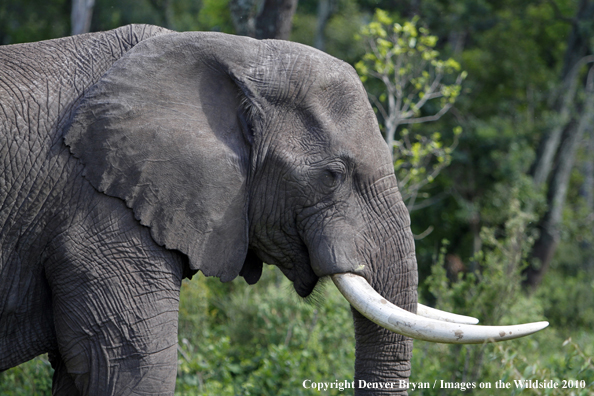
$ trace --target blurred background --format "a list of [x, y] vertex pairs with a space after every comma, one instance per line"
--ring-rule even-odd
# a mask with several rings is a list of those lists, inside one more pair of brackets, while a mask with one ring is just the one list
[[[478, 389], [478, 383], [521, 380], [565, 380], [566, 389], [525, 389], [522, 394], [594, 395], [594, 65], [594, 0], [29, 0], [0, 0], [0, 44], [16, 44], [115, 28], [130, 23], [155, 24], [179, 31], [206, 30], [295, 41], [313, 46], [353, 65], [361, 76], [393, 156], [401, 191], [410, 211], [417, 249], [420, 301], [439, 308], [480, 318], [482, 324], [493, 325], [548, 320], [551, 327], [531, 337], [494, 345], [453, 346], [415, 341], [411, 382], [477, 382], [477, 389], [466, 392], [497, 395], [496, 389]], [[183, 284], [180, 309], [178, 395], [308, 395], [318, 392], [301, 386], [304, 380], [333, 382], [353, 379], [354, 339], [349, 306], [331, 284], [323, 282], [307, 300], [298, 299], [289, 282], [273, 267], [265, 266], [263, 278], [251, 288], [240, 278], [227, 284], [198, 275]], [[51, 367], [44, 356], [0, 374], [0, 395], [51, 395]], [[441, 395], [444, 389], [420, 389], [414, 394]], [[513, 387], [504, 394], [518, 394], [523, 389]], [[349, 394], [333, 389], [326, 394]]]

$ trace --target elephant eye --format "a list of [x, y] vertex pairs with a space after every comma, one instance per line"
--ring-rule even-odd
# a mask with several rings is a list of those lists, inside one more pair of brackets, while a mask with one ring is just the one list
[[322, 174], [321, 179], [321, 183], [327, 188], [333, 188], [337, 187], [342, 180], [343, 178], [343, 174], [337, 171], [331, 170], [325, 170]]

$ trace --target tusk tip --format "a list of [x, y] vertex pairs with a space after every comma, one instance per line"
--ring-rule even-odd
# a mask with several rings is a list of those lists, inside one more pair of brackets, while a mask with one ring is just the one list
[[549, 326], [549, 322], [547, 321], [540, 321], [542, 322], [537, 322], [535, 323], [541, 326], [538, 331], [539, 331]]

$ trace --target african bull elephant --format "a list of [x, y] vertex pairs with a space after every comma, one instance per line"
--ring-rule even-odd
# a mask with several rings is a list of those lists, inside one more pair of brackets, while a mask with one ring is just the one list
[[[353, 306], [356, 340], [355, 380], [394, 382], [409, 377], [412, 337], [443, 342], [479, 342], [512, 338], [542, 329], [544, 323], [496, 328], [467, 325], [474, 319], [433, 311], [417, 304], [417, 275], [414, 244], [407, 211], [401, 199], [388, 150], [357, 74], [349, 65], [312, 48], [294, 43], [201, 32], [177, 33], [153, 26], [133, 25], [111, 31], [0, 48], [0, 168], [0, 370], [15, 366], [47, 351], [55, 369], [53, 394], [173, 394], [175, 384], [178, 307], [181, 279], [199, 271], [227, 282], [241, 274], [250, 285], [259, 279], [263, 261], [278, 266], [301, 296], [307, 296], [321, 277], [330, 276]], [[356, 394], [405, 393], [404, 389], [359, 389]]]

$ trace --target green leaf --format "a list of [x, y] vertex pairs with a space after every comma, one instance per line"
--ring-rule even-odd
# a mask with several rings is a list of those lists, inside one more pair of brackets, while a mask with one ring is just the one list
[[378, 8], [375, 13], [375, 19], [376, 19], [381, 23], [385, 25], [391, 25], [393, 21], [389, 16], [387, 12]]

